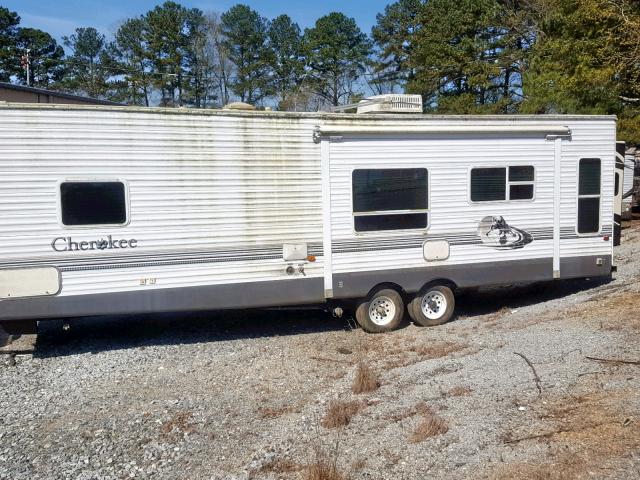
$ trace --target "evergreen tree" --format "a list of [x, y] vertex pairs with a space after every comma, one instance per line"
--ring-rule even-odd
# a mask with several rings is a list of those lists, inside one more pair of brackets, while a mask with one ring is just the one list
[[377, 23], [372, 29], [372, 37], [377, 49], [377, 59], [374, 63], [374, 73], [377, 82], [388, 82], [402, 85], [414, 79], [414, 70], [409, 63], [415, 44], [414, 36], [421, 25], [420, 14], [425, 5], [425, 0], [399, 0], [385, 7], [385, 12], [377, 15], [376, 19]]
[[368, 38], [358, 27], [354, 19], [346, 17], [343, 13], [334, 12], [317, 20], [314, 27], [305, 30], [304, 41], [311, 87], [318, 96], [334, 106], [350, 102], [356, 93], [357, 88], [356, 83], [362, 76], [365, 71], [367, 62], [372, 47]]
[[16, 73], [19, 66], [19, 57], [26, 52], [20, 52], [16, 50], [16, 45], [17, 27], [20, 22], [20, 18], [16, 12], [13, 12], [4, 7], [0, 7], [0, 81], [9, 82], [12, 75]]
[[111, 74], [101, 63], [106, 53], [106, 42], [105, 37], [92, 27], [87, 28], [77, 28], [74, 34], [63, 38], [64, 44], [73, 52], [66, 59], [66, 67], [62, 84], [64, 88], [78, 94], [82, 94], [92, 97], [103, 97], [108, 88], [108, 80]]
[[267, 34], [269, 27], [268, 21], [246, 5], [239, 4], [231, 8], [221, 16], [222, 32], [224, 38], [223, 43], [226, 53], [235, 66], [234, 78], [230, 82], [232, 90], [243, 102], [256, 103], [269, 96], [271, 92], [270, 66], [273, 62], [272, 53], [267, 46]]
[[161, 93], [161, 104], [165, 106], [182, 106], [189, 102], [189, 97], [193, 92], [197, 100], [199, 95], [198, 84], [194, 80], [192, 69], [194, 60], [192, 52], [194, 45], [197, 41], [196, 37], [202, 34], [204, 21], [204, 17], [201, 11], [197, 9], [188, 9], [172, 1], [168, 1], [148, 12], [144, 17], [145, 30], [143, 32], [148, 58], [155, 74], [153, 78], [155, 85]]
[[269, 46], [272, 52], [272, 62], [271, 67], [273, 71], [272, 78], [273, 91], [279, 103], [279, 109], [291, 109], [289, 99], [294, 95], [301, 85], [304, 77], [304, 58], [301, 32], [299, 26], [286, 15], [280, 15], [271, 22], [268, 32]]
[[416, 72], [409, 84], [409, 91], [423, 94], [429, 107], [441, 112], [460, 113], [487, 112], [502, 112], [514, 109], [512, 93], [519, 89], [512, 74], [514, 69], [512, 56], [507, 54], [511, 43], [510, 30], [506, 25], [506, 10], [495, 0], [462, 0], [453, 4], [447, 0], [431, 0], [422, 11], [420, 16], [423, 27], [416, 32], [414, 50], [409, 62]]
[[[18, 52], [25, 52], [28, 48], [30, 51], [29, 58], [30, 86], [45, 88], [52, 88], [60, 81], [64, 73], [64, 50], [51, 35], [41, 30], [32, 28], [20, 28], [17, 33], [15, 39], [15, 47]], [[27, 84], [26, 74], [26, 70], [20, 68], [17, 70], [16, 75], [20, 83]]]
[[628, 141], [640, 141], [640, 127], [638, 123], [640, 93], [637, 80], [640, 76], [640, 70], [637, 29], [632, 28], [640, 25], [640, 8], [636, 3], [619, 0], [604, 3], [597, 0], [538, 0], [537, 9], [532, 12], [538, 31], [538, 38], [532, 49], [530, 65], [524, 77], [524, 91], [525, 99], [521, 111], [527, 113], [617, 114], [621, 117], [620, 128], [621, 138]]
[[110, 99], [117, 101], [137, 105], [149, 106], [152, 87], [152, 82], [150, 73], [152, 66], [145, 39], [146, 23], [144, 18], [127, 19], [118, 29], [115, 35], [115, 40], [108, 45], [102, 62], [103, 66], [114, 76], [110, 83]]

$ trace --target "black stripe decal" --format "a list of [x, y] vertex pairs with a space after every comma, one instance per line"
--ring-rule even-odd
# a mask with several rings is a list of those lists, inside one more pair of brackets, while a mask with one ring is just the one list
[[[70, 258], [43, 258], [2, 263], [4, 268], [19, 267], [32, 267], [46, 265], [56, 266], [62, 271], [80, 271], [179, 265], [224, 263], [231, 262], [275, 260], [282, 259], [282, 245], [213, 251], [209, 250], [178, 252], [174, 250], [166, 253], [147, 254], [98, 257]], [[334, 253], [351, 253], [422, 248], [425, 241], [440, 240], [448, 240], [451, 246], [464, 246], [483, 245], [477, 234], [464, 234], [448, 234], [404, 237], [391, 237], [376, 239], [361, 239], [337, 241], [332, 243]], [[553, 228], [540, 228], [528, 230], [537, 241], [553, 240]], [[574, 227], [561, 227], [561, 240], [588, 238], [576, 234]], [[307, 246], [310, 255], [323, 256], [322, 244], [314, 243]], [[610, 235], [611, 226], [606, 226], [598, 237]]]

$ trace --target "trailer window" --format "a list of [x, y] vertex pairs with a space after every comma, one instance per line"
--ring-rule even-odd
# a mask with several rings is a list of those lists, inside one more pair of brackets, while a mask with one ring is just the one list
[[121, 225], [127, 222], [127, 216], [125, 186], [122, 182], [65, 182], [60, 184], [62, 223], [68, 226], [101, 225]]
[[471, 200], [474, 202], [497, 201], [506, 200], [506, 168], [476, 168], [471, 170]]
[[577, 222], [577, 229], [579, 234], [594, 233], [600, 232], [600, 207], [601, 185], [601, 159], [581, 159], [579, 163], [578, 207]]
[[471, 192], [470, 197], [472, 202], [481, 202], [515, 200], [531, 200], [534, 196], [534, 166], [511, 166], [509, 167], [475, 168], [471, 170], [471, 175], [470, 186]]
[[353, 210], [355, 230], [359, 232], [386, 230], [423, 229], [428, 226], [428, 171], [422, 167], [413, 169], [362, 169], [353, 171], [352, 181]]

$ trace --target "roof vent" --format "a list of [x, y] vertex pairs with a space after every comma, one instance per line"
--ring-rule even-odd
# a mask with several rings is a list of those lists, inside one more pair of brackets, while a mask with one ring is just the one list
[[228, 104], [223, 107], [224, 110], [233, 110], [248, 111], [252, 111], [256, 110], [256, 107], [250, 104], [242, 102], [233, 102]]
[[369, 97], [359, 102], [357, 108], [357, 113], [423, 113], [422, 95], [404, 94], [386, 94]]

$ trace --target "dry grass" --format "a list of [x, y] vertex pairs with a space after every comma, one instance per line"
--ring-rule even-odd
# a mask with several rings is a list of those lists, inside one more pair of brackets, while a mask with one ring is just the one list
[[359, 362], [352, 387], [353, 393], [358, 394], [371, 392], [376, 390], [380, 387], [380, 383], [378, 377], [371, 367], [363, 362]]
[[342, 401], [332, 400], [325, 415], [321, 421], [321, 425], [326, 428], [336, 428], [343, 427], [349, 424], [354, 416], [363, 408], [363, 404], [357, 401]]
[[349, 480], [349, 475], [341, 472], [338, 466], [338, 455], [340, 451], [339, 441], [338, 440], [329, 453], [321, 447], [316, 447], [314, 459], [311, 463], [306, 466], [302, 473], [302, 480]]
[[449, 390], [447, 393], [448, 396], [455, 397], [467, 396], [471, 394], [473, 390], [468, 386], [456, 386]]
[[409, 437], [409, 443], [419, 443], [429, 438], [448, 432], [449, 427], [445, 420], [434, 413], [430, 411], [423, 415], [423, 417]]
[[[554, 424], [541, 431], [530, 431], [507, 435], [511, 448], [530, 448], [531, 442], [544, 442], [547, 454], [544, 462], [528, 463], [517, 463], [499, 466], [491, 473], [490, 478], [504, 480], [508, 478], [517, 478], [525, 480], [559, 480], [567, 478], [631, 478], [627, 470], [628, 458], [640, 448], [640, 426], [635, 422], [626, 422], [629, 398], [636, 395], [635, 390], [621, 390], [555, 399], [540, 417]], [[594, 472], [601, 474], [594, 477]]]
[[336, 465], [326, 459], [320, 459], [307, 466], [303, 474], [303, 480], [348, 480], [348, 476], [340, 472]]

